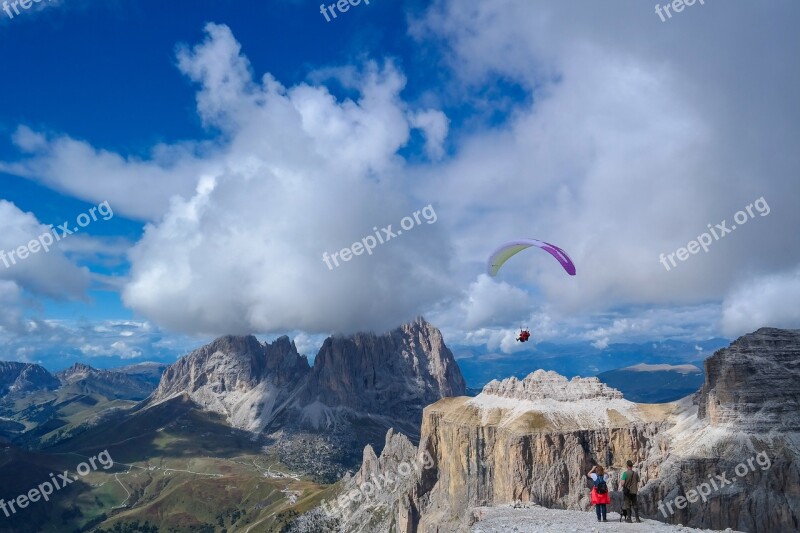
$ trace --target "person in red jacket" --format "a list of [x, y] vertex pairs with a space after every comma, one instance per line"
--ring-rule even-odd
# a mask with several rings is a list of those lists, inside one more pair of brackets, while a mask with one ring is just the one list
[[593, 486], [591, 492], [591, 503], [595, 506], [598, 522], [601, 521], [602, 514], [602, 521], [606, 522], [607, 505], [610, 504], [610, 495], [608, 491], [608, 487], [607, 482], [609, 478], [608, 474], [605, 474], [603, 466], [596, 465], [586, 474], [593, 482]]

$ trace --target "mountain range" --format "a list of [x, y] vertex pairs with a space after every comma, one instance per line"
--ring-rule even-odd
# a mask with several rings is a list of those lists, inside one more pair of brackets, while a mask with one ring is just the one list
[[641, 363], [678, 365], [689, 364], [702, 367], [702, 361], [716, 350], [729, 345], [730, 339], [712, 338], [703, 341], [693, 342], [671, 340], [637, 343], [616, 343], [600, 348], [588, 342], [558, 344], [550, 342], [537, 343], [528, 348], [510, 354], [488, 350], [484, 347], [453, 344], [452, 350], [469, 387], [479, 389], [492, 380], [514, 376], [521, 379], [538, 369], [551, 370], [565, 376], [596, 376], [608, 371], [620, 369]]
[[421, 318], [383, 335], [360, 333], [347, 337], [339, 336], [326, 339], [312, 367], [287, 336], [262, 345], [255, 337], [224, 337], [185, 356], [166, 370], [158, 387], [147, 402], [152, 405], [186, 394], [204, 410], [223, 415], [231, 426], [264, 435], [278, 442], [283, 463], [304, 472], [315, 472], [316, 478], [331, 482], [359, 463], [361, 449], [367, 444], [380, 442], [387, 429], [397, 428], [414, 439], [418, 438], [423, 407], [443, 397], [464, 395], [465, 383], [451, 352], [445, 345], [440, 332]]
[[[93, 531], [97, 533], [145, 531], [441, 531], [481, 530], [481, 521], [497, 514], [489, 510], [512, 502], [583, 511], [589, 506], [584, 474], [595, 463], [606, 464], [616, 476], [627, 458], [633, 458], [645, 484], [640, 493], [644, 513], [651, 518], [701, 527], [780, 531], [797, 523], [797, 466], [800, 332], [765, 328], [741, 338], [704, 361], [704, 371], [686, 362], [639, 363], [596, 377], [565, 377], [549, 369], [488, 382], [470, 397], [457, 362], [437, 328], [420, 318], [384, 334], [363, 333], [326, 338], [312, 365], [287, 336], [264, 344], [252, 336], [224, 336], [182, 357], [172, 365], [144, 364], [105, 371], [79, 364], [53, 375], [37, 365], [0, 363], [0, 438], [5, 450], [0, 466], [0, 497], [9, 500], [44, 481], [50, 472], [74, 471], [78, 461], [106, 449], [116, 463], [111, 470], [92, 472], [28, 514], [17, 514], [3, 523], [7, 531]], [[669, 516], [659, 516], [659, 503], [681, 497], [711, 474], [730, 471], [757, 451], [767, 453], [772, 461], [769, 475], [751, 470], [743, 483]], [[394, 480], [394, 490], [378, 490], [359, 504], [342, 497], [376, 478]], [[650, 349], [679, 354], [687, 347], [674, 343], [652, 343]], [[689, 390], [677, 401], [651, 404]], [[503, 510], [501, 522], [517, 511]]]

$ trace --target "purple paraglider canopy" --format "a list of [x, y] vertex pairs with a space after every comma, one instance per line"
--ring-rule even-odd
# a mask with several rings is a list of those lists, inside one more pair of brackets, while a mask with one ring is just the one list
[[569, 275], [576, 275], [576, 269], [574, 264], [565, 251], [555, 245], [535, 239], [520, 239], [513, 241], [507, 242], [500, 247], [490, 256], [487, 267], [487, 271], [489, 275], [494, 277], [505, 262], [510, 258], [521, 251], [531, 247], [537, 247], [546, 251], [556, 258]]

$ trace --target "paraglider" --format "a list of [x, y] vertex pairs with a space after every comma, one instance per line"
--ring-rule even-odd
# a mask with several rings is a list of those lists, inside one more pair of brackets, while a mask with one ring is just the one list
[[[505, 243], [492, 253], [487, 264], [487, 272], [490, 276], [495, 277], [500, 269], [511, 257], [524, 250], [531, 247], [537, 247], [547, 252], [557, 260], [568, 274], [572, 276], [576, 275], [576, 269], [574, 264], [565, 251], [555, 245], [535, 239], [520, 239]], [[530, 333], [528, 328], [522, 328], [516, 340], [523, 343], [530, 339]]]
[[561, 265], [569, 275], [576, 276], [576, 269], [574, 264], [565, 251], [558, 247], [549, 243], [535, 239], [521, 239], [513, 241], [507, 242], [497, 249], [490, 257], [487, 266], [487, 273], [492, 277], [496, 276], [499, 270], [505, 263], [509, 259], [518, 253], [530, 247], [537, 247], [550, 253]]

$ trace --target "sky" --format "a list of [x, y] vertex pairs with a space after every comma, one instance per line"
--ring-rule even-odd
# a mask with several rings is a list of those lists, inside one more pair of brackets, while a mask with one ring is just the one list
[[[344, 11], [301, 0], [52, 1], [0, 11], [0, 225], [0, 359], [40, 363], [55, 370], [79, 361], [103, 367], [149, 360], [169, 361], [221, 334], [255, 334], [265, 341], [287, 333], [312, 359], [326, 335], [359, 331], [383, 332], [422, 315], [443, 331], [447, 343], [510, 356], [545, 343], [583, 344], [602, 350], [610, 345], [678, 339], [689, 343], [740, 336], [763, 326], [800, 328], [800, 242], [797, 237], [800, 106], [799, 36], [792, 26], [800, 7], [790, 0], [699, 2], [665, 18], [641, 2], [458, 0], [360, 2]], [[520, 238], [540, 238], [567, 250], [578, 271], [571, 277], [545, 252], [529, 249], [512, 258], [493, 279], [485, 274], [487, 258], [501, 243]], [[523, 346], [514, 339], [522, 325], [530, 327], [533, 342]]]

